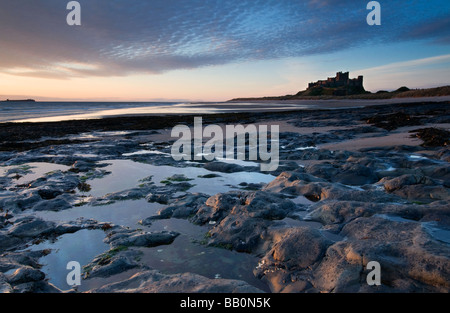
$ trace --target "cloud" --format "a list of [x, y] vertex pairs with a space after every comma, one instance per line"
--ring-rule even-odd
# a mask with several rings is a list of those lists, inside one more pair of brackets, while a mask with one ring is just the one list
[[402, 69], [410, 69], [413, 67], [421, 67], [426, 66], [446, 63], [450, 63], [450, 54], [446, 54], [448, 55], [444, 55], [426, 58], [411, 60], [402, 62], [398, 62], [384, 65], [366, 69], [363, 71], [390, 72], [396, 72]]
[[396, 89], [401, 85], [407, 85], [411, 88], [417, 88], [436, 87], [450, 84], [450, 80], [448, 74], [448, 67], [450, 64], [450, 54], [449, 54], [439, 56], [410, 60], [401, 62], [397, 62], [370, 68], [358, 70], [357, 72], [367, 77], [371, 77], [370, 83], [365, 85], [371, 90], [382, 89]]
[[[377, 41], [428, 39], [448, 44], [448, 14], [450, 5], [443, 1], [428, 1], [424, 4], [412, 4], [408, 1], [383, 2], [383, 27], [378, 29], [369, 26], [364, 22], [367, 14], [366, 1], [356, 2], [352, 0], [317, 0], [303, 1], [281, 0], [209, 0], [167, 0], [137, 1], [115, 0], [80, 0], [82, 11], [82, 27], [71, 27], [66, 24], [66, 1], [56, 0], [2, 0], [0, 4], [0, 72], [14, 75], [59, 78], [94, 76], [121, 76], [137, 73], [156, 74], [179, 69], [189, 69], [242, 61], [275, 59], [333, 52]], [[434, 5], [440, 5], [440, 10], [428, 11], [422, 9]], [[71, 66], [70, 64], [84, 64], [88, 66]]]
[[436, 20], [426, 22], [422, 22], [418, 25], [413, 26], [404, 36], [409, 39], [434, 39], [438, 43], [446, 44], [450, 44], [450, 15], [445, 16], [437, 18]]

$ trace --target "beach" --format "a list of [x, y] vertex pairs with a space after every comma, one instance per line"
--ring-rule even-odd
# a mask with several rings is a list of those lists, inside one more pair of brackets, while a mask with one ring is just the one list
[[[246, 293], [367, 292], [405, 292], [448, 293], [450, 289], [450, 155], [449, 149], [450, 109], [448, 97], [407, 99], [338, 101], [228, 103], [183, 105], [183, 110], [169, 110], [162, 104], [153, 112], [120, 107], [108, 112], [98, 110], [87, 115], [61, 112], [45, 116], [32, 116], [17, 123], [0, 123], [0, 282], [0, 292], [38, 292], [49, 293], [72, 292], [228, 292]], [[195, 116], [201, 116], [205, 125], [278, 125], [279, 165], [274, 171], [261, 171], [261, 160], [173, 160], [171, 148], [178, 138], [171, 137], [172, 128], [180, 124], [193, 128]], [[67, 285], [67, 265], [71, 260], [82, 264], [83, 279], [76, 290]], [[367, 283], [370, 261], [381, 264], [381, 285], [371, 285]]]

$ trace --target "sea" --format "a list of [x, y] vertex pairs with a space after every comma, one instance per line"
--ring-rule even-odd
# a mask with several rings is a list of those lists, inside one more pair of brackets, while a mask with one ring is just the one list
[[182, 114], [204, 114], [238, 112], [295, 110], [300, 109], [308, 109], [311, 105], [266, 103], [241, 103], [219, 102], [194, 103], [184, 102], [42, 102], [21, 101], [17, 102], [0, 102], [0, 123], [11, 122], [49, 122], [73, 120], [88, 119], [94, 119], [119, 116], [134, 115], [159, 115]]
[[432, 98], [422, 98], [369, 100], [355, 99], [305, 100], [264, 101], [234, 102], [45, 102], [19, 101], [10, 102], [0, 101], [0, 123], [11, 122], [50, 122], [87, 119], [96, 119], [110, 117], [132, 115], [145, 115], [202, 114], [252, 112], [290, 111], [295, 110], [329, 110], [349, 108], [359, 108], [371, 105], [378, 105], [410, 102], [433, 101], [449, 101], [450, 97], [436, 97]]

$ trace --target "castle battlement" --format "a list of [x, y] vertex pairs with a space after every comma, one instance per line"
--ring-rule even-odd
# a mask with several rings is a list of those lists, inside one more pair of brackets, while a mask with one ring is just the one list
[[330, 77], [326, 79], [328, 80], [320, 80], [316, 82], [312, 82], [308, 84], [308, 89], [319, 87], [333, 88], [346, 87], [356, 87], [363, 88], [363, 76], [358, 76], [358, 78], [349, 79], [349, 72], [338, 72], [335, 77]]

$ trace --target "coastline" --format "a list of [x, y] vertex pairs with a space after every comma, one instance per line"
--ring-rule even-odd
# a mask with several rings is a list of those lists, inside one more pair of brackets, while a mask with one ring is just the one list
[[[175, 138], [170, 138], [170, 129], [178, 124], [193, 125], [195, 115], [131, 116], [43, 123], [0, 123], [0, 169], [5, 172], [0, 181], [0, 261], [0, 290], [14, 292], [76, 292], [65, 285], [66, 270], [60, 266], [64, 254], [81, 255], [84, 277], [78, 292], [231, 292], [245, 293], [266, 292], [334, 292], [339, 293], [368, 292], [407, 292], [448, 293], [450, 289], [450, 190], [450, 154], [448, 150], [448, 133], [450, 129], [450, 102], [419, 102], [412, 103], [379, 104], [358, 108], [349, 108], [256, 113], [250, 112], [203, 115], [203, 124], [278, 124], [280, 128], [280, 167], [271, 173], [261, 173], [257, 162], [228, 163], [223, 160], [211, 162], [175, 162], [169, 154]], [[370, 287], [366, 282], [369, 261], [378, 261], [382, 267], [382, 285]]]
[[[275, 119], [284, 119], [291, 115], [314, 114], [315, 111], [324, 113], [336, 110], [343, 112], [349, 112], [353, 109], [358, 109], [364, 116], [364, 109], [368, 115], [377, 113], [373, 110], [380, 110], [379, 115], [394, 110], [396, 106], [400, 108], [416, 107], [428, 103], [445, 106], [450, 103], [450, 96], [448, 97], [418, 98], [386, 101], [382, 100], [368, 100], [358, 101], [350, 106], [347, 100], [326, 102], [319, 101], [318, 108], [301, 107], [295, 110], [283, 108], [278, 111], [272, 111], [277, 108], [277, 104], [272, 101], [262, 101], [274, 109], [265, 110], [260, 108], [260, 112], [249, 111], [246, 106], [234, 107], [234, 111], [230, 112], [210, 113], [206, 114], [184, 113], [127, 114], [107, 116], [102, 118], [80, 119], [69, 119], [60, 121], [42, 122], [8, 122], [0, 123], [0, 142], [18, 141], [43, 137], [62, 136], [74, 133], [97, 130], [107, 131], [132, 130], [157, 130], [185, 123], [189, 125], [194, 116], [203, 115], [206, 123], [224, 122], [245, 124], [260, 119], [270, 118]], [[306, 100], [293, 100], [291, 104], [298, 104]], [[260, 101], [253, 102], [257, 105]], [[312, 101], [317, 105], [318, 101]]]
[[[142, 103], [136, 107], [129, 103], [109, 103], [113, 107], [108, 109], [108, 103], [103, 103], [98, 109], [85, 108], [90, 113], [79, 113], [80, 107], [76, 110], [72, 107], [73, 112], [64, 113], [66, 108], [61, 107], [61, 111], [51, 112], [25, 118], [16, 119], [9, 117], [0, 123], [21, 123], [54, 122], [78, 120], [93, 120], [106, 118], [123, 117], [131, 117], [189, 115], [194, 115], [198, 112], [202, 112], [202, 115], [207, 115], [243, 113], [262, 113], [296, 111], [313, 110], [329, 110], [359, 108], [370, 106], [401, 104], [424, 102], [443, 102], [450, 101], [450, 96], [444, 96], [440, 97], [407, 98], [385, 99], [322, 99], [300, 100], [250, 100], [246, 102], [240, 101], [214, 102], [170, 103]], [[83, 103], [61, 102], [57, 103], [65, 105], [66, 104], [79, 105]], [[45, 102], [44, 105], [52, 105], [52, 103]], [[35, 105], [42, 105], [38, 101]], [[93, 103], [94, 108], [96, 103]]]

